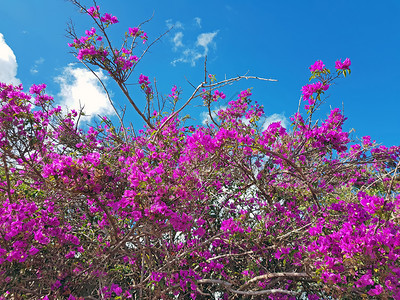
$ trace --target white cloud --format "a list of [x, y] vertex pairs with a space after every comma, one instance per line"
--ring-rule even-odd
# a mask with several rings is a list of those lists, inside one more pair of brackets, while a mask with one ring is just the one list
[[[201, 121], [203, 125], [211, 124], [212, 123], [211, 118], [208, 111], [202, 111], [200, 115], [202, 120]], [[218, 111], [223, 110], [224, 110], [228, 107], [226, 106], [220, 106], [214, 110], [211, 111], [212, 116], [215, 121], [217, 121], [218, 117]]]
[[43, 64], [45, 60], [43, 59], [45, 58], [40, 57], [42, 58], [40, 58], [34, 62], [34, 64], [31, 68], [30, 70], [31, 74], [35, 74], [39, 72], [38, 69], [39, 65]]
[[[215, 47], [215, 42], [213, 41], [218, 32], [219, 31], [207, 33], [202, 33], [197, 36], [197, 40], [195, 46], [191, 48], [187, 48], [183, 50], [180, 57], [172, 61], [171, 64], [175, 66], [178, 63], [189, 63], [193, 66], [195, 66], [197, 61], [201, 58], [203, 58], [207, 55], [209, 50], [209, 46]], [[204, 49], [198, 49], [202, 47]]]
[[288, 128], [290, 123], [288, 119], [283, 115], [285, 114], [274, 114], [267, 117], [266, 118], [263, 124], [263, 130], [266, 130], [271, 123], [280, 122], [281, 122], [281, 126], [287, 129]]
[[172, 28], [173, 27], [175, 29], [183, 29], [184, 27], [182, 23], [178, 21], [174, 23], [173, 23], [172, 19], [168, 19], [167, 21], [166, 19], [166, 25], [168, 28]]
[[[203, 33], [198, 34], [196, 40], [188, 41], [183, 42], [184, 32], [184, 26], [181, 22], [177, 21], [174, 23], [172, 19], [166, 20], [166, 24], [168, 28], [176, 30], [174, 36], [171, 40], [173, 45], [172, 49], [174, 52], [178, 52], [179, 56], [170, 63], [174, 66], [178, 63], [188, 63], [192, 66], [195, 66], [198, 60], [207, 56], [210, 48], [211, 47], [215, 48], [216, 44], [214, 40], [217, 34], [218, 34], [218, 30], [213, 32]], [[196, 17], [193, 19], [195, 28], [197, 29], [201, 28], [202, 18]]]
[[[60, 88], [61, 90], [58, 96], [61, 100], [59, 104], [70, 109], [80, 110], [80, 106], [84, 106], [84, 113], [89, 116], [89, 120], [99, 114], [102, 115], [106, 115], [115, 114], [105, 92], [95, 76], [88, 70], [83, 68], [74, 68], [74, 64], [70, 64], [64, 68], [63, 73], [59, 76], [55, 78], [55, 81], [60, 84]], [[96, 73], [103, 82], [107, 79], [107, 78], [100, 69]]]
[[181, 32], [177, 32], [174, 37], [173, 39], [174, 45], [174, 50], [176, 51], [178, 47], [182, 47], [184, 46], [182, 41], [183, 37], [183, 33]]
[[197, 17], [196, 18], [195, 16], [194, 21], [197, 27], [198, 26], [199, 28], [203, 27], [201, 25], [201, 18]]
[[[216, 35], [217, 35], [218, 31], [214, 31], [216, 32], [207, 33], [203, 33], [198, 36], [196, 45], [204, 48], [204, 55], [207, 55], [208, 51], [208, 46], [213, 44], [213, 40]], [[215, 46], [215, 43], [214, 44]]]
[[175, 65], [180, 62], [183, 63], [190, 63], [192, 67], [196, 65], [196, 61], [201, 58], [205, 56], [199, 52], [195, 49], [191, 49], [189, 48], [185, 50], [182, 53], [181, 57], [172, 61], [171, 63], [173, 66], [177, 66]]
[[0, 81], [9, 84], [17, 85], [22, 82], [16, 77], [17, 73], [17, 66], [18, 68], [16, 57], [13, 51], [6, 43], [4, 37], [2, 33], [0, 33]]

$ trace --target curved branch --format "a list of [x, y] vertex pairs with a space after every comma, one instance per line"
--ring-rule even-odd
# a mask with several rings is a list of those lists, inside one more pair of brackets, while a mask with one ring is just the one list
[[274, 289], [255, 291], [249, 290], [251, 291], [244, 291], [236, 290], [232, 288], [232, 284], [226, 281], [214, 279], [202, 279], [197, 281], [197, 283], [204, 284], [217, 284], [222, 285], [230, 292], [237, 294], [250, 296], [267, 295], [279, 293], [289, 295], [295, 296], [299, 294], [298, 292], [291, 291], [280, 289]]
[[239, 286], [239, 290], [241, 290], [250, 285], [250, 284], [261, 280], [275, 278], [310, 278], [310, 276], [306, 273], [295, 273], [283, 272], [280, 272], [276, 273], [270, 273], [254, 277], [240, 287]]

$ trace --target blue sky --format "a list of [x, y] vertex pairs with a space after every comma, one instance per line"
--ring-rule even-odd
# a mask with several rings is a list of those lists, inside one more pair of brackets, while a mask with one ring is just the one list
[[[222, 0], [216, 1], [152, 0], [146, 1], [98, 0], [102, 12], [108, 12], [118, 17], [120, 22], [112, 27], [110, 33], [115, 43], [119, 45], [124, 32], [154, 15], [151, 21], [143, 26], [151, 41], [167, 30], [169, 26], [175, 25], [173, 29], [157, 43], [140, 63], [131, 81], [136, 81], [140, 73], [156, 79], [159, 92], [163, 95], [169, 94], [171, 87], [175, 85], [182, 89], [183, 102], [193, 90], [188, 81], [195, 85], [199, 84], [204, 77], [203, 69], [204, 55], [208, 57], [208, 71], [216, 75], [217, 79], [246, 74], [277, 79], [278, 82], [241, 81], [238, 85], [224, 89], [228, 99], [218, 104], [223, 106], [241, 90], [252, 87], [253, 99], [263, 104], [269, 120], [287, 120], [297, 109], [301, 87], [308, 82], [310, 64], [320, 59], [333, 70], [335, 59], [349, 57], [352, 61], [352, 74], [328, 90], [329, 99], [317, 116], [323, 119], [331, 107], [343, 108], [348, 119], [346, 129], [354, 128], [353, 138], [369, 135], [378, 142], [388, 146], [400, 145], [400, 23], [400, 0], [373, 1], [363, 0], [314, 1], [310, 0], [264, 1]], [[78, 35], [84, 35], [84, 31], [91, 28], [90, 18], [82, 14], [67, 0], [14, 0], [2, 2], [0, 11], [0, 81], [21, 82], [27, 88], [33, 83], [44, 83], [48, 85], [47, 92], [53, 95], [58, 103], [74, 107], [80, 99], [92, 116], [111, 113], [101, 89], [96, 81], [69, 52], [65, 30], [70, 17], [74, 22]], [[203, 109], [199, 100], [189, 108], [193, 123], [201, 123]], [[113, 100], [123, 105], [127, 104], [110, 80], [104, 80], [114, 96]], [[129, 109], [127, 119], [135, 124], [141, 124], [140, 119]], [[143, 95], [133, 87], [133, 94], [139, 105], [144, 104]]]

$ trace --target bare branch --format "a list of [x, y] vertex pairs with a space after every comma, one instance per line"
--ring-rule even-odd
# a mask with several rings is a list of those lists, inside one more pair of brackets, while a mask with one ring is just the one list
[[291, 291], [280, 289], [274, 289], [255, 291], [244, 291], [236, 290], [232, 288], [232, 284], [226, 281], [214, 279], [202, 279], [197, 281], [197, 283], [202, 284], [217, 284], [222, 285], [229, 291], [233, 293], [242, 295], [253, 296], [266, 295], [279, 293], [289, 295], [295, 296], [299, 294], [298, 292]]

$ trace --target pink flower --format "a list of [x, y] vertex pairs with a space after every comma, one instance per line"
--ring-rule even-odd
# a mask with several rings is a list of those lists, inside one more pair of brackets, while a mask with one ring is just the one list
[[126, 54], [131, 54], [132, 51], [128, 49], [126, 49], [123, 47], [122, 46], [121, 51]]
[[178, 97], [177, 88], [175, 84], [171, 90], [171, 94], [167, 95], [170, 97], [176, 100], [178, 99]]
[[309, 67], [311, 68], [309, 68], [311, 72], [320, 71], [322, 71], [325, 67], [325, 66], [321, 60], [317, 60], [314, 64]]
[[222, 98], [220, 99], [225, 99], [226, 95], [224, 93], [217, 90], [215, 90], [213, 97], [213, 101], [217, 101], [218, 97]]
[[206, 232], [204, 228], [200, 227], [192, 233], [196, 236], [200, 236], [200, 237], [204, 235]]
[[80, 60], [84, 59], [86, 55], [87, 56], [93, 56], [97, 54], [99, 54], [98, 53], [94, 46], [92, 45], [91, 44], [90, 48], [83, 48], [79, 50], [77, 57]]
[[147, 33], [144, 32], [140, 37], [143, 41], [143, 44], [148, 40]]
[[85, 33], [87, 36], [92, 36], [96, 33], [96, 29], [93, 27], [92, 26], [91, 30], [86, 30]]
[[29, 249], [29, 254], [32, 256], [38, 253], [40, 250], [35, 247], [32, 246], [30, 250]]
[[122, 291], [123, 291], [121, 287], [120, 287], [116, 284], [112, 284], [111, 289], [117, 296], [121, 295]]
[[[319, 91], [326, 91], [329, 87], [329, 85], [328, 84], [324, 85], [320, 82], [316, 82], [316, 83], [306, 85], [302, 87], [303, 96], [303, 100], [309, 100], [313, 93], [315, 93]], [[314, 103], [310, 103], [311, 106]]]
[[372, 296], [376, 295], [380, 295], [381, 294], [383, 290], [382, 286], [378, 284], [379, 285], [376, 285], [374, 289], [372, 289], [367, 293]]
[[139, 76], [139, 84], [144, 84], [148, 85], [150, 83], [148, 78], [149, 77], [142, 74]]
[[133, 37], [137, 35], [139, 31], [140, 30], [136, 27], [132, 28], [130, 28], [128, 29], [129, 33], [129, 35]]
[[40, 94], [42, 90], [46, 88], [46, 84], [38, 84], [40, 85], [33, 84], [29, 90], [30, 93], [33, 94]]
[[351, 62], [349, 58], [346, 58], [343, 63], [343, 69], [349, 69], [349, 68], [351, 64]]
[[95, 6], [97, 7], [90, 7], [87, 11], [87, 13], [91, 16], [95, 18], [98, 18], [99, 16], [99, 8], [100, 10], [99, 6]]
[[374, 284], [374, 282], [371, 277], [371, 273], [368, 273], [361, 276], [361, 278], [355, 282], [356, 287], [358, 287], [362, 288], [368, 285], [370, 285]]
[[36, 231], [34, 235], [35, 241], [36, 239], [39, 243], [43, 244], [47, 244], [51, 241], [50, 240], [48, 237], [44, 236], [42, 231]]
[[384, 198], [372, 195], [372, 196], [369, 195], [364, 192], [359, 192], [358, 195], [358, 197], [362, 206], [363, 206], [365, 210], [371, 214], [373, 214], [377, 212], [383, 206], [384, 202]]
[[117, 17], [110, 15], [112, 14], [106, 13], [105, 13], [103, 17], [102, 16], [100, 20], [105, 23], [107, 23], [114, 24], [119, 22], [117, 18]]
[[90, 38], [86, 36], [84, 36], [79, 39], [79, 43], [77, 44], [82, 44], [86, 43], [86, 41]]
[[76, 252], [75, 251], [71, 251], [64, 256], [67, 258], [71, 258], [75, 257]]
[[62, 286], [59, 280], [55, 281], [52, 285], [52, 289], [54, 290], [60, 288]]
[[231, 218], [230, 219], [224, 220], [221, 224], [221, 230], [225, 232], [231, 231], [232, 232], [243, 232], [243, 229], [239, 227], [235, 221]]
[[343, 64], [340, 59], [335, 62], [335, 68], [339, 70], [348, 70], [351, 64], [351, 62], [349, 58], [346, 58], [343, 62]]

